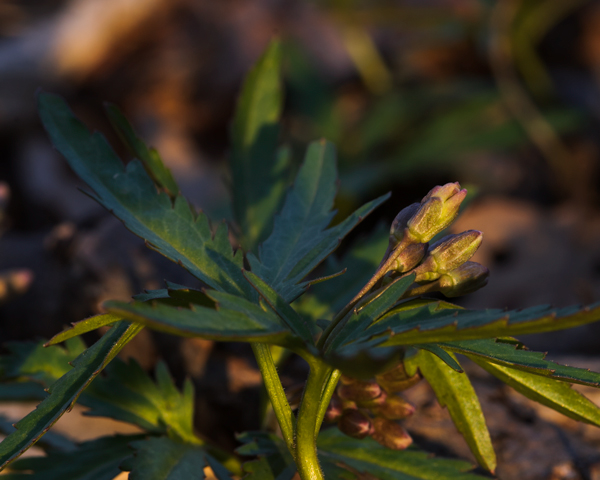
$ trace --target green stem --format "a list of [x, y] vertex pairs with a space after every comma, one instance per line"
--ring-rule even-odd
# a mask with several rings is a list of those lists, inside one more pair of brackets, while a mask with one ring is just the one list
[[272, 357], [270, 348], [268, 344], [258, 343], [252, 343], [252, 348], [262, 375], [264, 383], [266, 389], [287, 446], [292, 456], [295, 456], [295, 445], [294, 441], [295, 425], [295, 419], [288, 402], [275, 365]]
[[318, 420], [322, 409], [321, 405], [325, 390], [326, 385], [331, 377], [333, 368], [319, 361], [311, 363], [311, 368], [307, 383], [305, 388], [298, 415], [296, 443], [296, 463], [301, 480], [325, 480], [319, 464], [316, 445]]
[[353, 308], [385, 275], [394, 265], [399, 256], [406, 247], [412, 243], [412, 240], [405, 236], [402, 241], [398, 244], [384, 261], [382, 262], [373, 276], [345, 307], [337, 314], [324, 332], [318, 342], [317, 347], [323, 347], [327, 339], [340, 322]]
[[319, 436], [318, 435], [327, 409], [331, 400], [331, 398], [335, 390], [341, 374], [340, 370], [337, 369], [332, 371], [326, 383], [320, 402], [316, 425], [315, 426], [315, 435]]

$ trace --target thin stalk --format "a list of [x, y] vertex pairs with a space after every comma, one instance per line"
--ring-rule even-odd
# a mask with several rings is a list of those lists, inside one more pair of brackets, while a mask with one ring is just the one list
[[332, 396], [335, 391], [338, 382], [341, 375], [341, 371], [336, 369], [332, 371], [325, 385], [321, 399], [315, 427], [315, 435], [319, 436], [318, 435], [326, 412]]
[[296, 444], [296, 463], [300, 476], [302, 480], [324, 480], [324, 476], [319, 464], [316, 445], [317, 434], [316, 427], [321, 410], [321, 405], [326, 385], [331, 376], [333, 368], [321, 362], [313, 362], [303, 396], [298, 414]]
[[264, 381], [264, 385], [266, 389], [286, 444], [292, 456], [295, 456], [295, 445], [294, 441], [296, 421], [288, 402], [269, 348], [269, 344], [257, 343], [252, 343], [251, 345]]
[[387, 258], [382, 262], [373, 276], [345, 307], [336, 315], [319, 340], [317, 346], [322, 347], [329, 336], [338, 324], [353, 308], [384, 276], [393, 266], [399, 256], [406, 247], [413, 242], [406, 235], [403, 239], [392, 251]]

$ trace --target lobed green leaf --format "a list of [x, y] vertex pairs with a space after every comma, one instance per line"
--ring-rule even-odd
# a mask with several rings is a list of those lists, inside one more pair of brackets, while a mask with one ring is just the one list
[[181, 336], [196, 336], [219, 341], [238, 341], [271, 343], [287, 345], [292, 336], [287, 326], [273, 312], [263, 310], [260, 306], [236, 296], [224, 294], [216, 298], [217, 292], [210, 292], [219, 302], [221, 306], [218, 310], [194, 305], [192, 309], [185, 309], [158, 303], [152, 305], [148, 303], [135, 302], [130, 304], [122, 302], [112, 301], [105, 303], [105, 307], [110, 311], [127, 319], [144, 324], [154, 329]]
[[248, 254], [248, 260], [252, 271], [275, 289], [288, 303], [303, 293], [304, 285], [297, 285], [307, 275], [337, 247], [342, 238], [346, 235], [365, 217], [390, 196], [385, 195], [365, 205], [339, 224], [331, 228], [327, 228], [335, 213], [331, 211], [336, 190], [337, 176], [334, 145], [323, 140], [309, 145], [304, 162], [297, 176], [293, 187], [288, 194], [281, 212], [275, 219], [272, 233], [260, 247], [258, 257]]
[[[134, 442], [130, 445], [134, 448], [133, 457], [128, 459], [122, 464], [122, 468], [131, 472], [129, 476], [130, 480], [187, 480], [195, 478], [200, 479], [205, 479], [204, 469], [210, 465], [207, 460], [208, 454], [204, 448], [192, 445], [177, 442], [167, 437], [159, 437]], [[231, 479], [230, 475], [224, 478], [221, 470], [219, 480]], [[213, 464], [217, 464], [216, 460], [212, 459]]]
[[259, 277], [249, 271], [245, 271], [244, 274], [247, 279], [260, 295], [278, 315], [289, 328], [293, 332], [308, 345], [314, 345], [313, 337], [317, 332], [313, 325], [309, 325], [307, 321], [298, 314], [291, 305], [287, 302], [273, 289]]
[[220, 224], [213, 236], [207, 217], [202, 213], [197, 215], [180, 195], [173, 200], [165, 193], [159, 192], [139, 161], [131, 161], [125, 169], [121, 162], [102, 135], [98, 133], [90, 134], [86, 127], [78, 120], [60, 97], [49, 94], [40, 94], [38, 100], [41, 119], [55, 147], [64, 155], [71, 167], [96, 193], [90, 195], [122, 221], [129, 230], [146, 240], [149, 246], [173, 261], [180, 264], [198, 278], [213, 288], [254, 299], [256, 294], [241, 274], [243, 261], [241, 251], [234, 255], [230, 244], [226, 224]]
[[469, 340], [443, 343], [438, 346], [446, 350], [472, 357], [476, 356], [487, 362], [505, 366], [535, 374], [549, 377], [566, 382], [600, 387], [600, 374], [589, 370], [561, 365], [544, 359], [547, 354], [540, 352], [533, 352], [519, 347], [518, 343], [507, 343], [499, 339], [484, 339], [480, 340]]
[[511, 336], [552, 331], [570, 328], [594, 322], [600, 320], [600, 303], [585, 307], [575, 306], [557, 309], [543, 305], [522, 310], [511, 311], [493, 310], [433, 310], [429, 304], [417, 309], [392, 311], [387, 314], [365, 332], [361, 339], [367, 346], [416, 345], [426, 343], [442, 343], [452, 341]]
[[120, 464], [133, 454], [129, 447], [129, 443], [142, 440], [145, 435], [118, 435], [116, 436], [102, 437], [98, 439], [82, 443], [72, 450], [68, 451], [50, 451], [46, 457], [32, 457], [16, 460], [10, 467], [10, 472], [2, 477], [7, 480], [112, 480], [121, 473]]
[[141, 329], [141, 325], [127, 323], [122, 321], [116, 324], [97, 342], [78, 356], [72, 363], [73, 368], [51, 385], [48, 390], [50, 395], [39, 404], [36, 409], [15, 424], [17, 430], [5, 438], [0, 445], [0, 469], [5, 467], [9, 463], [38, 441], [41, 436], [66, 412], [71, 409], [81, 393], [90, 383], [115, 356]]
[[183, 392], [178, 392], [164, 362], [158, 362], [156, 369], [156, 384], [134, 359], [126, 363], [118, 359], [106, 369], [106, 375], [96, 379], [80, 398], [79, 402], [91, 409], [85, 415], [108, 417], [137, 425], [149, 432], [167, 434], [191, 444], [201, 444], [202, 442], [193, 432], [194, 391], [192, 383], [188, 380], [184, 383]]

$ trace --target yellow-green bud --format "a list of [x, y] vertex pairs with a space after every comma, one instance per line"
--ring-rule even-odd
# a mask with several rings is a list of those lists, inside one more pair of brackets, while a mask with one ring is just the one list
[[467, 262], [457, 268], [441, 276], [439, 280], [440, 292], [450, 298], [468, 294], [481, 288], [487, 284], [489, 274], [489, 270], [484, 266], [475, 262]]
[[408, 232], [416, 242], [425, 243], [432, 239], [435, 235], [451, 224], [458, 214], [459, 208], [467, 193], [465, 189], [461, 190], [458, 182], [434, 187], [423, 199], [418, 210], [414, 215], [407, 223]]
[[345, 434], [351, 437], [359, 439], [365, 438], [367, 436], [372, 432], [372, 425], [368, 416], [358, 410], [351, 410], [343, 413], [338, 422], [338, 428]]
[[395, 450], [403, 450], [409, 447], [412, 443], [412, 439], [405, 429], [395, 422], [381, 417], [375, 417], [372, 422], [373, 433], [371, 435], [374, 440], [387, 448]]
[[446, 236], [441, 241], [434, 244], [424, 261], [414, 271], [416, 274], [415, 282], [426, 282], [438, 279], [441, 276], [457, 268], [471, 258], [475, 253], [479, 247], [483, 239], [483, 235], [480, 231], [470, 230], [459, 234]]

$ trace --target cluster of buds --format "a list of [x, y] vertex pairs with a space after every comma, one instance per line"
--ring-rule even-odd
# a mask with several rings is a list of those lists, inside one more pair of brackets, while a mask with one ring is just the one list
[[417, 374], [411, 377], [406, 374], [402, 363], [392, 370], [367, 381], [354, 379], [343, 375], [326, 413], [325, 420], [329, 422], [337, 422], [338, 427], [342, 432], [351, 437], [361, 439], [369, 436], [385, 447], [396, 450], [404, 450], [412, 443], [412, 439], [407, 432], [397, 421], [411, 416], [415, 411], [415, 407], [405, 400], [399, 393], [420, 381], [421, 377]]
[[400, 274], [416, 273], [415, 282], [423, 287], [410, 290], [408, 294], [417, 294], [438, 291], [448, 297], [454, 297], [474, 291], [486, 285], [489, 272], [487, 268], [477, 263], [469, 261], [482, 243], [482, 232], [471, 230], [455, 235], [449, 235], [434, 244], [427, 243], [436, 235], [450, 225], [458, 214], [459, 208], [466, 195], [466, 189], [460, 189], [459, 183], [450, 183], [443, 186], [435, 186], [421, 201], [403, 209], [396, 217], [391, 227], [388, 250], [382, 262], [380, 275], [394, 278]]

